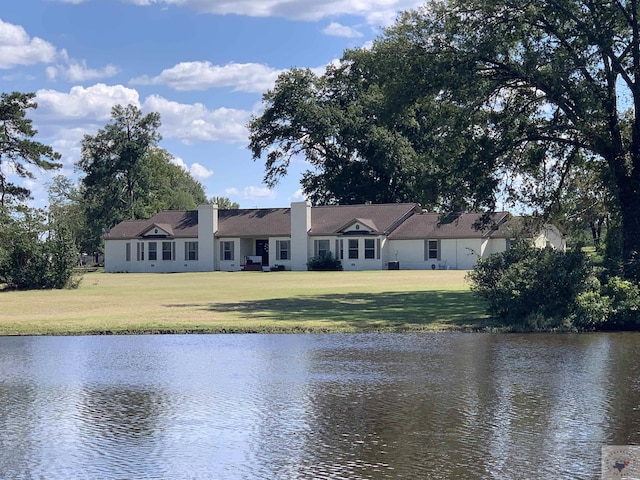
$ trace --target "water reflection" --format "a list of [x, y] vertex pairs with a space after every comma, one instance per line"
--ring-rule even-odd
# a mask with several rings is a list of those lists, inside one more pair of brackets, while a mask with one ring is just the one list
[[492, 478], [589, 479], [598, 477], [602, 444], [640, 444], [640, 369], [636, 361], [640, 335], [501, 335], [463, 334], [393, 335], [283, 335], [0, 338], [0, 478], [23, 479], [39, 478], [266, 479], [370, 479], [403, 478], [457, 479]]

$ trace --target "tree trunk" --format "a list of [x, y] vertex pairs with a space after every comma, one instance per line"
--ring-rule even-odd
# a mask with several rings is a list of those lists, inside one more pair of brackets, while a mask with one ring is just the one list
[[622, 219], [622, 248], [624, 276], [630, 280], [640, 281], [640, 194], [639, 183], [634, 174], [619, 190], [621, 221]]

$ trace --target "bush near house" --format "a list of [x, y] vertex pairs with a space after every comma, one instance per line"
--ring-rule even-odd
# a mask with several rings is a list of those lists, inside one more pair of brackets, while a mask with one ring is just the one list
[[308, 270], [313, 271], [342, 271], [343, 267], [341, 261], [333, 256], [331, 252], [329, 252], [326, 254], [313, 257], [307, 262], [307, 266]]

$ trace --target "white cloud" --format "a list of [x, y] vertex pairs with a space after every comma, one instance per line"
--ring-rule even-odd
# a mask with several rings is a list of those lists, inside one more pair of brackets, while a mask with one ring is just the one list
[[9, 69], [19, 65], [31, 65], [39, 63], [50, 63], [56, 58], [56, 48], [46, 41], [37, 37], [31, 39], [23, 27], [5, 22], [0, 19], [0, 69]]
[[108, 65], [100, 69], [94, 69], [88, 68], [85, 61], [79, 61], [69, 57], [66, 50], [62, 50], [59, 56], [65, 64], [61, 65], [51, 66], [46, 69], [47, 76], [50, 80], [54, 80], [61, 76], [71, 82], [81, 82], [85, 81], [111, 77], [119, 73], [119, 69], [112, 65]]
[[331, 22], [328, 26], [323, 29], [322, 32], [330, 36], [335, 36], [349, 38], [359, 38], [364, 35], [355, 28], [343, 25], [337, 22]]
[[305, 195], [303, 190], [299, 189], [295, 191], [291, 197], [289, 197], [289, 201], [301, 201], [306, 200], [306, 195]]
[[296, 20], [316, 21], [325, 18], [343, 15], [359, 16], [365, 18], [368, 24], [374, 27], [387, 26], [393, 23], [399, 11], [413, 9], [424, 3], [425, 0], [269, 0], [126, 0], [130, 3], [141, 6], [148, 6], [154, 4], [181, 6], [191, 8], [200, 12], [221, 15], [232, 14], [256, 17], [278, 17]]
[[250, 117], [250, 112], [235, 109], [221, 108], [214, 110], [210, 110], [201, 103], [191, 104], [182, 104], [174, 101], [170, 101], [158, 95], [153, 95], [146, 98], [142, 110], [160, 112], [162, 122], [161, 133], [166, 138], [176, 138], [188, 143], [195, 141], [212, 141], [245, 142], [248, 135], [246, 127]]
[[166, 85], [179, 91], [196, 90], [204, 90], [219, 87], [233, 87], [234, 91], [261, 93], [272, 87], [280, 71], [264, 65], [255, 63], [231, 63], [222, 66], [213, 64], [207, 61], [195, 61], [193, 62], [183, 62], [161, 72], [158, 76], [152, 77], [144, 76], [131, 79], [129, 83], [140, 85]]
[[114, 105], [125, 105], [132, 104], [140, 107], [138, 91], [120, 85], [110, 86], [101, 83], [89, 87], [75, 86], [70, 89], [69, 94], [49, 89], [41, 89], [36, 92], [36, 100], [39, 106], [38, 115], [53, 116], [59, 119], [88, 119], [102, 122], [111, 118], [111, 110]]
[[199, 179], [205, 179], [211, 177], [214, 173], [213, 171], [208, 169], [202, 165], [196, 162], [194, 162], [190, 167], [189, 171], [194, 178]]
[[236, 188], [229, 188], [225, 190], [225, 194], [229, 196], [238, 196], [244, 200], [263, 200], [267, 199], [271, 200], [276, 198], [276, 193], [272, 190], [265, 187], [247, 186], [241, 192]]
[[178, 157], [173, 157], [170, 162], [180, 167], [185, 171], [190, 173], [193, 178], [200, 179], [204, 179], [208, 178], [214, 174], [214, 172], [208, 169], [199, 163], [195, 162], [189, 167], [183, 159]]

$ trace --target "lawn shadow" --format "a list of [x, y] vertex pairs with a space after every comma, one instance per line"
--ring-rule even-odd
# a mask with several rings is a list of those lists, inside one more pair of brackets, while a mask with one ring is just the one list
[[379, 330], [416, 330], [427, 329], [431, 326], [442, 325], [454, 329], [465, 329], [474, 330], [483, 328], [489, 324], [484, 305], [470, 292], [430, 291], [412, 292], [353, 293], [304, 296], [289, 298], [256, 300], [230, 303], [213, 303], [208, 306], [209, 311], [225, 313], [232, 312], [251, 319], [280, 322], [331, 322], [356, 330], [366, 331]]

